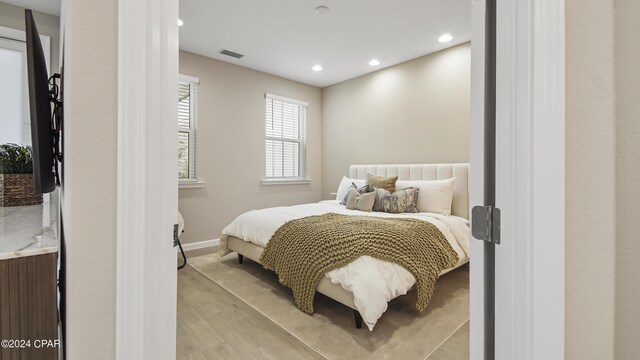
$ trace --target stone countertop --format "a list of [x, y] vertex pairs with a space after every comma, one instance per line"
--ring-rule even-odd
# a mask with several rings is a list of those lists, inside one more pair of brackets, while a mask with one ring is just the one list
[[45, 201], [42, 205], [10, 207], [0, 207], [0, 260], [57, 252], [58, 248], [56, 215], [51, 211], [52, 205]]

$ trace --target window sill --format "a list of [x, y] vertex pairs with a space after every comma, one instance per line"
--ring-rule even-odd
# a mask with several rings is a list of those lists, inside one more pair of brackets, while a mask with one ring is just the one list
[[261, 185], [271, 186], [272, 185], [304, 185], [309, 184], [311, 183], [311, 179], [264, 179], [261, 181]]
[[205, 181], [201, 180], [196, 180], [194, 181], [179, 181], [178, 186], [179, 184], [179, 189], [183, 189], [200, 188], [204, 188], [206, 183]]

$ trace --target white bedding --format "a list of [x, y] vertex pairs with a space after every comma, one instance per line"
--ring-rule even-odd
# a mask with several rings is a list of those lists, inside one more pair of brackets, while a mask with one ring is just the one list
[[[468, 221], [464, 218], [430, 213], [402, 214], [394, 214], [375, 212], [365, 212], [347, 209], [337, 201], [330, 200], [316, 203], [249, 211], [241, 215], [223, 230], [223, 235], [234, 236], [264, 247], [278, 228], [288, 221], [304, 217], [329, 213], [336, 213], [350, 215], [361, 215], [383, 217], [414, 218], [432, 223], [442, 232], [459, 257], [458, 265], [469, 260], [469, 233]], [[343, 267], [329, 272], [325, 275], [334, 283], [353, 293], [355, 306], [371, 331], [376, 322], [386, 310], [388, 301], [400, 295], [404, 295], [416, 283], [413, 275], [400, 265], [367, 256], [363, 256]]]

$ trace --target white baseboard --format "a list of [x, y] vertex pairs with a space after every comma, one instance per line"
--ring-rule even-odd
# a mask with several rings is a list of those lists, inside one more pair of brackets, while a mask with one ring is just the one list
[[[214, 239], [210, 240], [207, 240], [198, 242], [183, 244], [182, 245], [184, 251], [188, 251], [200, 249], [210, 247], [218, 246], [220, 242], [220, 239]], [[179, 248], [176, 247], [176, 250], [179, 251]]]

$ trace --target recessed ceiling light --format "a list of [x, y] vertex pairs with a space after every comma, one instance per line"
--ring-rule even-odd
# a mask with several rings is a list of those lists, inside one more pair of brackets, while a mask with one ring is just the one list
[[314, 71], [318, 72], [323, 70], [322, 66], [317, 64], [313, 66], [312, 69]]
[[177, 22], [178, 26], [183, 26], [184, 24], [184, 22], [180, 19], [178, 19]]
[[380, 63], [381, 62], [377, 59], [372, 59], [369, 63], [370, 66], [378, 66]]
[[451, 41], [453, 38], [451, 34], [447, 33], [448, 34], [443, 34], [443, 35], [439, 37], [438, 41], [441, 43], [445, 43]]
[[327, 14], [329, 12], [329, 8], [326, 6], [319, 6], [315, 8], [315, 10], [316, 14], [323, 15]]

